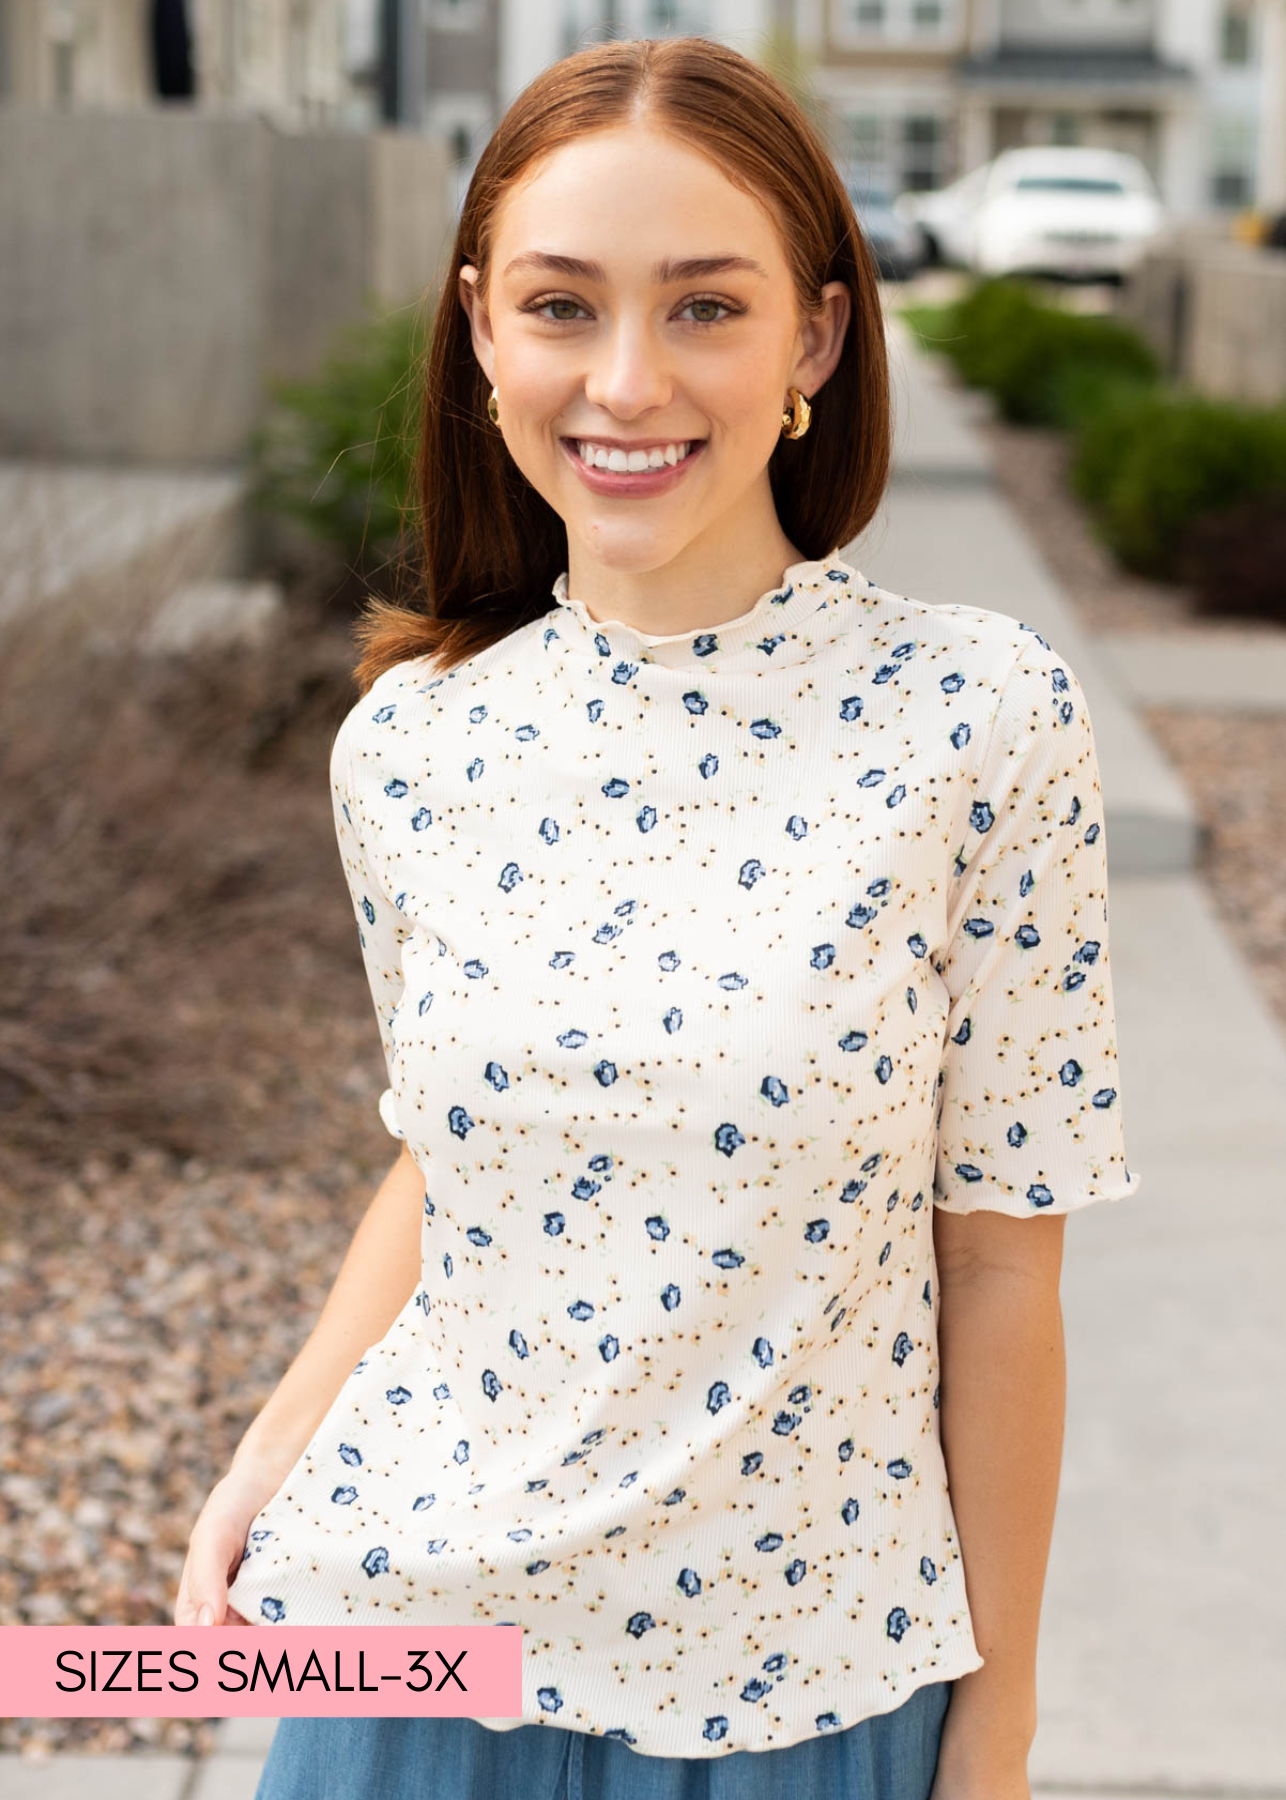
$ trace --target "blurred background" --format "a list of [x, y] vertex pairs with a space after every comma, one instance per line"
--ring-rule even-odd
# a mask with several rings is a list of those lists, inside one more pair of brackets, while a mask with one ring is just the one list
[[[1281, 1199], [1281, 1127], [1237, 1112], [1266, 1081], [1279, 1121], [1286, 972], [1286, 0], [166, 0], [0, 0], [0, 1361], [0, 1623], [167, 1621], [194, 1512], [314, 1321], [359, 1216], [395, 1151], [374, 1110], [385, 1075], [332, 829], [326, 768], [333, 731], [354, 698], [352, 620], [361, 596], [413, 583], [411, 471], [425, 340], [467, 180], [506, 105], [547, 64], [602, 37], [709, 34], [760, 60], [794, 91], [831, 146], [879, 265], [895, 374], [898, 444], [887, 509], [847, 555], [882, 584], [929, 601], [984, 604], [1046, 627], [1086, 682], [1103, 755], [1125, 992], [1139, 1056], [1126, 1078], [1132, 1157], [1160, 1198], [1178, 1128], [1211, 1130], [1184, 1158], [1235, 1192]], [[214, 1737], [203, 1720], [0, 1720], [0, 1745], [23, 1770], [47, 1753], [149, 1752], [159, 1794], [183, 1795]], [[1176, 985], [1216, 969], [1221, 1053], [1193, 1105], [1178, 1100]], [[1278, 1711], [1265, 1701], [1193, 1781], [1257, 1777], [1255, 1734]], [[1180, 882], [1208, 936], [1170, 941]], [[1109, 1667], [1101, 1644], [1077, 1666]]]

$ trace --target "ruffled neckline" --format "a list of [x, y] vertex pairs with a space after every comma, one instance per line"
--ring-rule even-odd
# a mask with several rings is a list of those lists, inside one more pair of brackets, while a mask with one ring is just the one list
[[818, 628], [830, 622], [838, 608], [868, 593], [872, 584], [835, 551], [817, 559], [802, 559], [786, 566], [779, 584], [763, 592], [747, 611], [720, 624], [671, 634], [650, 634], [617, 619], [595, 620], [583, 601], [570, 595], [568, 570], [562, 571], [552, 585], [556, 607], [543, 621], [561, 638], [604, 656], [695, 669], [733, 666], [766, 668], [796, 661], [811, 650]]

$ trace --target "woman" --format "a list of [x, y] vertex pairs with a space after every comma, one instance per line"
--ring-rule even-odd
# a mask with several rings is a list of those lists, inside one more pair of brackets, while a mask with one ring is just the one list
[[923, 604], [878, 587], [838, 554], [875, 514], [888, 472], [888, 376], [877, 278], [841, 182], [800, 109], [762, 69], [716, 42], [688, 39], [600, 44], [549, 69], [515, 101], [473, 175], [433, 334], [419, 469], [428, 582], [423, 610], [375, 604], [362, 623], [361, 697], [340, 726], [331, 763], [336, 825], [388, 1067], [380, 1114], [403, 1148], [362, 1223], [315, 1333], [251, 1428], [195, 1526], [175, 1617], [277, 1623], [515, 1622], [524, 1628], [522, 1719], [282, 1721], [258, 1796], [778, 1796], [786, 1791], [885, 1800], [1027, 1800], [1038, 1610], [1057, 1482], [1063, 1397], [1058, 1274], [1065, 1214], [1138, 1188], [1124, 1161], [1107, 940], [1102, 804], [1090, 722], [1077, 678], [1037, 632], [999, 611]]

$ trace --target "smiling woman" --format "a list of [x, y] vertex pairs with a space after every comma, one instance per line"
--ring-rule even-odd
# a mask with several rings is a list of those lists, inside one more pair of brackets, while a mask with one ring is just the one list
[[[358, 626], [361, 688], [405, 657], [431, 654], [439, 671], [453, 668], [548, 610], [557, 575], [619, 617], [662, 631], [718, 623], [778, 579], [789, 561], [816, 557], [856, 536], [877, 512], [887, 480], [890, 450], [889, 380], [878, 272], [830, 154], [789, 94], [760, 66], [711, 39], [600, 43], [549, 68], [517, 97], [482, 154], [465, 198], [429, 345], [417, 477], [424, 586], [407, 605], [373, 598]], [[660, 448], [666, 468], [650, 474], [629, 467], [630, 454]], [[782, 434], [783, 408], [800, 415], [816, 402], [807, 433]]]
[[[193, 1539], [185, 1602], [204, 1591], [252, 1624], [495, 1623], [523, 1629], [519, 1718], [282, 1721], [257, 1800], [323, 1796], [760, 1800], [794, 1791], [878, 1800], [1027, 1800], [1028, 1687], [1055, 1465], [1057, 1280], [1062, 1214], [1137, 1189], [1124, 1161], [1108, 948], [1102, 798], [1084, 693], [1048, 642], [1003, 612], [925, 604], [878, 586], [839, 553], [877, 510], [890, 455], [887, 364], [877, 281], [843, 185], [796, 103], [761, 69], [715, 42], [679, 39], [601, 44], [544, 73], [513, 105], [475, 170], [431, 347], [420, 464], [426, 586], [417, 606], [375, 605], [362, 622], [361, 696], [338, 727], [330, 768], [335, 824], [389, 1077], [379, 1112], [403, 1152], [366, 1218], [319, 1327], [237, 1452], [237, 1477]], [[953, 1501], [957, 1471], [970, 1529], [968, 1591]], [[951, 1412], [952, 1493], [939, 1428], [940, 1396]], [[939, 1311], [953, 1350], [945, 1390], [939, 1378]]]

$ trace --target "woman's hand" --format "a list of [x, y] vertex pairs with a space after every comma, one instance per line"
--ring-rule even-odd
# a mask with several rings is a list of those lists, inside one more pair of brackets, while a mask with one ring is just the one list
[[1021, 1768], [1010, 1765], [961, 1767], [944, 1763], [940, 1756], [929, 1800], [1032, 1800], [1025, 1762]]
[[928, 1800], [1032, 1800], [1027, 1769], [1030, 1745], [1036, 1729], [1009, 1724], [1006, 1719], [968, 1704], [972, 1693], [957, 1691], [953, 1696], [943, 1725], [935, 1776]]
[[929, 1800], [1032, 1800], [1027, 1772], [1028, 1754], [1027, 1748], [1004, 1742], [996, 1743], [944, 1727]]
[[212, 1624], [246, 1625], [250, 1623], [228, 1604], [227, 1591], [242, 1559], [250, 1526], [259, 1511], [277, 1491], [282, 1478], [277, 1470], [251, 1461], [233, 1465], [212, 1489], [193, 1526], [175, 1603], [174, 1618], [175, 1625]]

